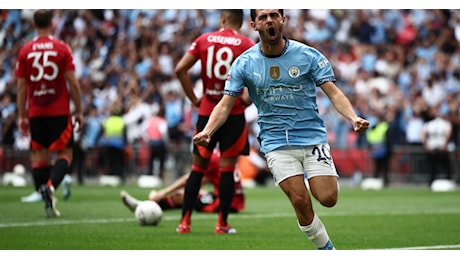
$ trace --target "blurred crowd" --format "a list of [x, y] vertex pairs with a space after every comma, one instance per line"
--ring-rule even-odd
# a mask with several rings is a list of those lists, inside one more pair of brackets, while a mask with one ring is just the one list
[[[421, 125], [432, 118], [429, 111], [435, 110], [453, 124], [451, 143], [454, 149], [460, 147], [460, 10], [423, 10], [419, 9], [401, 10], [338, 10], [334, 9], [314, 10], [290, 10], [284, 10], [287, 17], [286, 36], [316, 47], [326, 55], [334, 66], [339, 85], [351, 100], [360, 115], [368, 119], [374, 126], [382, 117], [389, 122], [393, 130], [391, 139], [394, 145], [421, 144]], [[100, 124], [109, 114], [115, 103], [121, 108], [128, 130], [128, 142], [133, 145], [145, 142], [142, 125], [162, 108], [170, 129], [175, 129], [173, 158], [178, 165], [190, 151], [195, 111], [186, 98], [174, 73], [175, 64], [198, 35], [218, 28], [219, 10], [198, 9], [126, 10], [94, 9], [90, 10], [55, 10], [54, 24], [55, 28], [54, 35], [70, 45], [74, 55], [77, 76], [80, 80], [86, 124], [85, 131], [79, 136], [81, 145], [86, 149], [98, 147]], [[21, 136], [16, 128], [15, 111], [16, 83], [14, 73], [17, 50], [21, 45], [35, 36], [31, 17], [34, 10], [10, 10], [0, 10], [0, 125], [2, 146], [11, 146], [17, 149], [28, 149], [27, 137]], [[325, 96], [319, 93], [318, 104], [330, 134], [329, 138], [332, 148], [365, 147], [366, 137], [354, 134], [349, 123], [338, 115]], [[241, 32], [258, 42], [258, 34], [249, 27], [249, 10], [245, 10], [247, 15]], [[200, 93], [200, 64], [192, 68], [191, 76], [196, 86], [196, 92]], [[248, 118], [253, 125], [256, 117], [248, 111]], [[251, 136], [251, 142], [256, 147], [256, 139]]]

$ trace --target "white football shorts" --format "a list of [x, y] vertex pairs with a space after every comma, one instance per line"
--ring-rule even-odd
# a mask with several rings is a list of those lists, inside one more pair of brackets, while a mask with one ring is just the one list
[[305, 174], [305, 177], [309, 179], [315, 176], [338, 176], [330, 151], [330, 148], [329, 144], [318, 144], [320, 145], [303, 147], [295, 146], [297, 147], [290, 146], [272, 151], [265, 154], [268, 166], [272, 174], [274, 181], [277, 186], [285, 179], [292, 176]]

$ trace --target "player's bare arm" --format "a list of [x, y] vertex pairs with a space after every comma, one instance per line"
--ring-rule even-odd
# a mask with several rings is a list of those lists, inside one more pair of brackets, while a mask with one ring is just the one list
[[70, 92], [73, 102], [75, 106], [75, 120], [77, 127], [77, 131], [81, 131], [83, 127], [83, 115], [81, 103], [81, 91], [79, 83], [77, 79], [74, 71], [70, 70], [65, 72], [65, 77], [70, 86]]
[[26, 80], [23, 78], [18, 78], [17, 82], [18, 86], [17, 100], [18, 116], [18, 126], [20, 131], [23, 135], [27, 135], [29, 132], [29, 122], [28, 122], [26, 105], [27, 85]]
[[341, 90], [332, 82], [327, 82], [320, 86], [330, 100], [336, 110], [350, 122], [353, 126], [354, 131], [361, 134], [367, 130], [369, 125], [368, 121], [362, 118], [357, 116], [349, 100]]
[[197, 145], [206, 146], [209, 144], [211, 137], [226, 121], [231, 111], [236, 99], [237, 98], [229, 95], [224, 95], [217, 105], [214, 108], [210, 116], [210, 118], [204, 129], [193, 137], [193, 140]]
[[172, 194], [176, 191], [185, 187], [186, 182], [189, 176], [189, 174], [187, 174], [182, 176], [178, 179], [172, 184], [163, 189], [156, 191], [152, 190], [149, 195], [149, 200], [152, 200], [158, 202], [163, 199]]
[[247, 107], [251, 105], [252, 104], [252, 100], [250, 99], [249, 94], [247, 88], [244, 88], [242, 93], [240, 97], [241, 97], [242, 102], [245, 107]]
[[183, 57], [181, 59], [176, 66], [175, 71], [176, 74], [183, 88], [186, 95], [194, 106], [199, 107], [199, 106], [201, 99], [197, 98], [194, 92], [194, 87], [189, 75], [188, 72], [195, 63], [196, 63], [197, 59], [192, 55], [188, 53], [185, 53]]

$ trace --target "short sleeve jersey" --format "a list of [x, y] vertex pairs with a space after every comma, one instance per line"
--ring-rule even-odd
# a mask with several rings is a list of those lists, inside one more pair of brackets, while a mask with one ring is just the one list
[[261, 51], [260, 43], [257, 44], [236, 59], [231, 68], [225, 87], [225, 94], [235, 96], [239, 95], [244, 87], [248, 88], [249, 95], [258, 110], [258, 123], [260, 127], [259, 135], [262, 152], [266, 153], [284, 146], [307, 146], [328, 143], [325, 125], [319, 114], [316, 99], [317, 87], [326, 82], [336, 80], [331, 64], [318, 50], [302, 43], [292, 40], [286, 39], [286, 45], [281, 55], [274, 57], [267, 57]]
[[28, 113], [28, 117], [70, 115], [69, 98], [69, 93], [65, 76], [65, 72], [69, 70], [75, 70], [75, 67], [70, 49], [64, 42], [50, 36], [36, 38], [22, 46], [18, 54], [15, 75], [19, 78], [25, 78], [27, 85]]
[[[203, 34], [194, 40], [188, 52], [201, 61], [201, 78], [203, 82], [203, 96], [198, 113], [203, 116], [209, 116], [214, 107], [222, 97], [225, 83], [230, 67], [234, 60], [242, 53], [249, 48], [254, 45], [253, 41], [245, 36], [240, 34], [233, 30], [229, 29], [220, 29], [220, 30]], [[244, 107], [239, 98], [236, 102], [230, 114], [240, 114], [244, 112]]]

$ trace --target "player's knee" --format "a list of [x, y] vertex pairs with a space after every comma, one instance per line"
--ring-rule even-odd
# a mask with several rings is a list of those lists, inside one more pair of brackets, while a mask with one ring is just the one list
[[309, 204], [310, 203], [310, 199], [307, 197], [303, 196], [300, 194], [290, 194], [290, 196], [289, 197], [291, 202], [295, 209], [296, 208], [303, 208], [305, 204], [306, 200]]
[[328, 207], [332, 207], [336, 205], [338, 197], [338, 193], [333, 191], [328, 191], [330, 192], [324, 192], [318, 196], [317, 195], [317, 200], [319, 201], [322, 206]]

